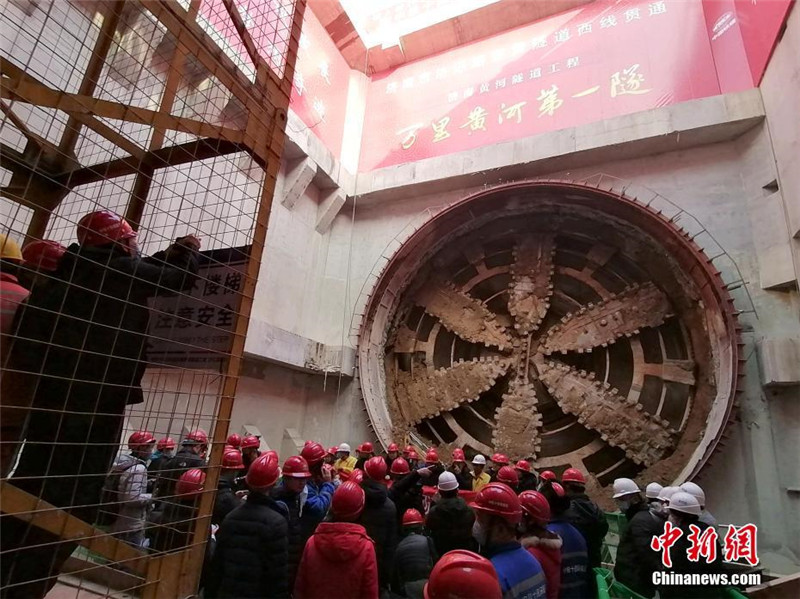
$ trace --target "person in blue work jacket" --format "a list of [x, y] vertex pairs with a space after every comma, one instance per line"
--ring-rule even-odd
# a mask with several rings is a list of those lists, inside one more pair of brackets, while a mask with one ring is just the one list
[[551, 520], [546, 529], [556, 534], [562, 539], [561, 556], [561, 581], [559, 595], [559, 599], [582, 599], [590, 596], [594, 596], [595, 592], [590, 580], [589, 560], [587, 543], [581, 532], [568, 521], [568, 512], [571, 502], [564, 489], [559, 483], [548, 481], [542, 490], [542, 494], [548, 499], [551, 509]]
[[489, 558], [498, 574], [504, 599], [546, 599], [546, 582], [543, 570], [539, 562], [516, 540], [516, 527], [522, 516], [521, 505], [517, 496], [511, 488], [504, 484], [495, 482], [487, 484], [478, 493], [473, 507], [476, 513], [476, 520], [473, 530], [473, 535], [480, 547], [480, 552]]
[[300, 455], [307, 461], [312, 477], [306, 482], [306, 490], [304, 535], [308, 538], [313, 534], [317, 526], [325, 517], [328, 512], [336, 486], [334, 482], [334, 472], [332, 466], [323, 462], [327, 452], [320, 443], [312, 441], [306, 441]]

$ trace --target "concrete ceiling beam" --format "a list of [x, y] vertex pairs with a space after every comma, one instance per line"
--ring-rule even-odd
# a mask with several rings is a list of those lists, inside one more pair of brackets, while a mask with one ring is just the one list
[[282, 195], [281, 202], [286, 208], [291, 210], [297, 201], [305, 192], [311, 183], [317, 172], [317, 166], [311, 158], [305, 157], [300, 160], [291, 167], [287, 173], [284, 191]]
[[328, 231], [333, 221], [346, 202], [347, 197], [341, 189], [337, 188], [332, 190], [324, 192], [321, 196], [321, 201], [318, 207], [317, 214], [317, 221], [315, 229], [318, 233], [323, 234]]

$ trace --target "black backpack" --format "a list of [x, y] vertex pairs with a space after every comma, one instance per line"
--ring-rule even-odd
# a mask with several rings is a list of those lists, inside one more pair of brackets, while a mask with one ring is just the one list
[[119, 514], [120, 508], [122, 503], [119, 499], [119, 485], [121, 474], [137, 464], [137, 461], [132, 461], [124, 468], [120, 470], [112, 470], [106, 477], [101, 493], [100, 505], [96, 521], [96, 525], [108, 527], [112, 525], [116, 520]]

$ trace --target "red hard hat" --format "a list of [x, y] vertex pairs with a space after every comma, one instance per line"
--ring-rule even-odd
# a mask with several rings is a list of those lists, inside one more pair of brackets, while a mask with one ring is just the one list
[[502, 592], [496, 571], [492, 564], [488, 559], [470, 551], [462, 550], [454, 550], [445, 554], [437, 563], [432, 570], [423, 591], [424, 599], [501, 599]]
[[521, 518], [521, 509], [519, 499], [512, 489], [507, 485], [502, 483], [494, 482], [486, 485], [479, 491], [475, 499], [474, 509], [489, 514], [499, 516], [505, 519], [510, 523], [515, 524], [519, 522]]
[[136, 233], [126, 220], [113, 212], [103, 210], [87, 214], [78, 221], [77, 230], [77, 240], [81, 246], [99, 246], [136, 237]]
[[325, 450], [321, 444], [313, 441], [307, 441], [304, 446], [301, 452], [301, 456], [305, 459], [309, 466], [316, 464], [322, 461], [326, 454]]
[[330, 455], [334, 456], [336, 455], [338, 450], [338, 446], [335, 446], [328, 449], [326, 455]]
[[563, 474], [561, 479], [563, 483], [570, 482], [584, 484], [587, 482], [583, 474], [580, 470], [573, 468], [568, 468]]
[[464, 450], [460, 448], [457, 448], [453, 450], [452, 454], [452, 458], [453, 462], [466, 462]]
[[407, 509], [404, 514], [402, 520], [402, 526], [424, 524], [424, 519], [422, 515], [418, 510], [414, 509]]
[[260, 446], [260, 442], [258, 438], [253, 435], [248, 435], [243, 438], [241, 442], [240, 449], [257, 448]]
[[553, 481], [557, 480], [557, 477], [553, 471], [549, 470], [544, 471], [540, 473], [540, 478], [547, 481]]
[[501, 453], [496, 453], [492, 455], [491, 460], [494, 464], [498, 464], [509, 465], [509, 458], [505, 455]]
[[201, 429], [198, 429], [188, 434], [184, 440], [184, 444], [188, 444], [189, 442], [204, 445], [208, 445], [208, 439], [207, 435], [205, 431]]
[[358, 483], [348, 480], [340, 485], [335, 491], [333, 495], [330, 508], [332, 513], [338, 520], [347, 521], [355, 521], [361, 514], [365, 504], [365, 493]]
[[157, 444], [157, 448], [159, 451], [170, 450], [175, 449], [176, 443], [174, 439], [170, 437], [166, 437], [159, 440]]
[[206, 476], [205, 472], [197, 468], [185, 471], [179, 478], [175, 487], [175, 494], [179, 497], [186, 497], [198, 494], [202, 492]]
[[413, 451], [414, 451], [414, 447], [412, 445], [408, 445], [404, 448], [403, 453], [404, 457], [407, 457], [410, 452]]
[[498, 482], [504, 483], [512, 487], [512, 488], [517, 486], [519, 482], [519, 477], [516, 471], [513, 467], [509, 466], [504, 466], [499, 469], [497, 476]]
[[48, 240], [37, 240], [26, 244], [22, 249], [22, 254], [25, 266], [38, 270], [50, 271], [51, 272], [56, 270], [63, 255], [67, 250], [66, 247], [57, 242]]
[[311, 475], [307, 461], [301, 456], [291, 456], [284, 462], [283, 469], [283, 476], [291, 478], [301, 478], [303, 479], [312, 477]]
[[391, 474], [398, 475], [409, 474], [410, 470], [408, 463], [404, 458], [398, 456], [392, 463], [390, 471]]
[[529, 462], [525, 460], [519, 460], [516, 464], [516, 469], [526, 472], [531, 472], [531, 467]]
[[277, 452], [270, 451], [258, 457], [251, 465], [246, 475], [246, 483], [251, 490], [256, 491], [266, 490], [273, 486], [277, 481], [280, 475], [279, 462]]
[[554, 493], [559, 497], [565, 497], [566, 494], [564, 489], [561, 484], [557, 482], [553, 482], [551, 483]]
[[356, 450], [365, 453], [373, 453], [374, 451], [373, 444], [370, 442], [363, 442]]
[[543, 526], [549, 522], [551, 517], [551, 512], [549, 503], [544, 495], [536, 491], [530, 490], [522, 492], [519, 496], [520, 503], [523, 510], [534, 522]]
[[129, 436], [128, 443], [128, 447], [132, 449], [138, 449], [156, 442], [156, 440], [152, 433], [145, 431], [136, 431]]
[[354, 469], [350, 474], [347, 480], [354, 482], [357, 484], [361, 484], [364, 479], [364, 471], [360, 469]]
[[386, 462], [383, 457], [376, 456], [367, 460], [364, 466], [367, 476], [371, 479], [377, 481], [382, 481], [385, 479], [387, 472], [387, 467]]
[[425, 457], [425, 463], [436, 463], [440, 460], [436, 448], [431, 448], [427, 450]]
[[409, 460], [417, 460], [420, 458], [419, 457], [415, 449], [412, 448], [409, 452], [408, 457]]
[[387, 449], [387, 452], [395, 452], [399, 451], [398, 445], [395, 443], [390, 443]]
[[237, 449], [233, 448], [226, 451], [223, 456], [222, 463], [222, 468], [227, 469], [239, 470], [244, 468], [243, 458], [241, 452]]
[[242, 442], [242, 438], [238, 433], [233, 433], [228, 436], [226, 443], [228, 445], [235, 448], [239, 448]]

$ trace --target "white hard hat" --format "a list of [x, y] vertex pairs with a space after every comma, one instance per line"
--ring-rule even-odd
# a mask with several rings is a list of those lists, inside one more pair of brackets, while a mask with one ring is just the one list
[[672, 486], [668, 486], [662, 488], [657, 498], [663, 502], [668, 502], [671, 497], [676, 493], [680, 491], [679, 487]]
[[455, 475], [451, 472], [445, 471], [439, 477], [438, 482], [438, 486], [439, 490], [444, 491], [451, 491], [457, 489], [459, 485]]
[[686, 482], [680, 485], [680, 490], [689, 494], [696, 498], [700, 505], [703, 506], [705, 505], [705, 496], [704, 492], [700, 486], [695, 483], [691, 482]]
[[613, 491], [614, 493], [612, 497], [616, 499], [622, 496], [641, 492], [641, 490], [633, 480], [628, 478], [619, 478], [614, 480], [613, 485]]
[[486, 458], [482, 455], [480, 454], [476, 454], [472, 461], [472, 464], [479, 465], [486, 465]]
[[345, 452], [350, 453], [351, 451], [349, 444], [345, 443], [341, 443], [338, 448], [337, 452]]
[[645, 494], [648, 499], [657, 499], [661, 490], [663, 489], [663, 486], [656, 482], [652, 482], [647, 485], [646, 489]]
[[671, 510], [698, 516], [703, 512], [696, 497], [684, 491], [678, 491], [671, 496], [669, 501], [668, 508]]

